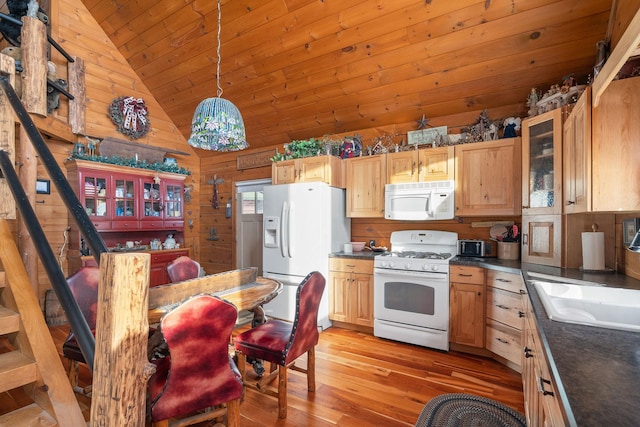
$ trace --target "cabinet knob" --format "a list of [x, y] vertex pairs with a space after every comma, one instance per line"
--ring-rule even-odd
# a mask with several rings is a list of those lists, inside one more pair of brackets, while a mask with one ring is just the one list
[[568, 206], [577, 203], [574, 201], [570, 201], [570, 200], [566, 202], [567, 207]]

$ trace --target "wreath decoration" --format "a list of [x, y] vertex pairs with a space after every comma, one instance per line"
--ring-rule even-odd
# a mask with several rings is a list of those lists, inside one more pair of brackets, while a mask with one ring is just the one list
[[130, 96], [121, 96], [113, 100], [109, 108], [109, 115], [114, 124], [118, 127], [119, 132], [134, 139], [140, 138], [147, 134], [150, 128], [150, 122], [147, 116], [148, 110], [142, 98], [137, 98]]

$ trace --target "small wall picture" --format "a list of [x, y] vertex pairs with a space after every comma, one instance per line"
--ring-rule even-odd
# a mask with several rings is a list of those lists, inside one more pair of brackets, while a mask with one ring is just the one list
[[623, 220], [623, 242], [624, 246], [629, 246], [633, 240], [637, 232], [640, 228], [640, 218], [629, 218]]
[[50, 194], [50, 180], [37, 179], [36, 184], [36, 193], [39, 194]]

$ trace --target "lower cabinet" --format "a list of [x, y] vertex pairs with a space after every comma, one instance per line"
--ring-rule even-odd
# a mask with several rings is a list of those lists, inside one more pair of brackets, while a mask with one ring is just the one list
[[564, 419], [556, 387], [550, 375], [549, 364], [545, 356], [540, 339], [535, 318], [530, 305], [529, 296], [525, 292], [522, 296], [523, 311], [524, 309], [523, 336], [522, 371], [525, 412], [528, 427], [544, 427], [561, 426], [565, 425]]
[[330, 258], [329, 284], [330, 306], [330, 313], [329, 317], [332, 321], [364, 327], [372, 328], [374, 320], [373, 313], [373, 260], [362, 260], [347, 258]]
[[485, 348], [494, 354], [508, 360], [517, 371], [521, 367], [522, 329], [524, 315], [523, 311], [521, 294], [524, 290], [524, 283], [521, 274], [508, 273], [490, 269], [486, 270], [486, 283], [487, 289], [486, 310]]
[[[189, 256], [189, 249], [181, 249], [179, 250], [168, 250], [156, 252], [151, 252], [150, 269], [150, 281], [149, 286], [152, 287], [169, 283], [170, 281], [166, 268], [169, 263], [180, 256]], [[82, 257], [82, 266], [98, 266], [94, 258], [90, 256]]]
[[450, 265], [450, 333], [449, 342], [480, 348], [484, 348], [485, 310], [485, 272], [484, 268], [456, 265]]

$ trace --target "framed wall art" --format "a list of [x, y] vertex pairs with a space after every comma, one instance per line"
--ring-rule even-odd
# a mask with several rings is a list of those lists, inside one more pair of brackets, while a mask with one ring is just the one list
[[38, 179], [37, 178], [36, 185], [36, 193], [39, 194], [50, 194], [50, 180]]

